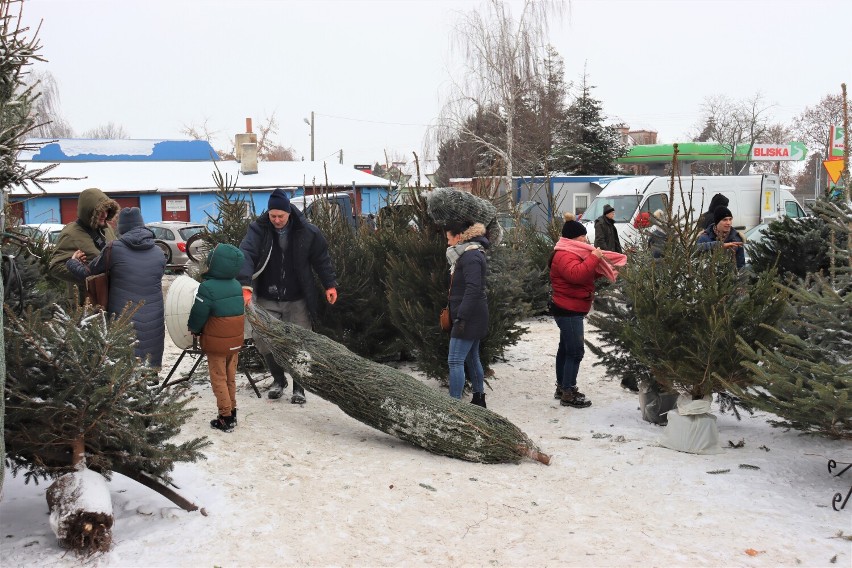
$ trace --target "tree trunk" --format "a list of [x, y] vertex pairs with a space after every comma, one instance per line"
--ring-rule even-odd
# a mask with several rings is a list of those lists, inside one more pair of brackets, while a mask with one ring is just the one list
[[59, 477], [47, 490], [46, 497], [50, 514], [50, 524], [62, 547], [70, 549], [81, 556], [89, 556], [97, 552], [107, 552], [111, 546], [111, 531], [114, 521], [110, 494], [103, 476], [84, 467], [79, 470]]

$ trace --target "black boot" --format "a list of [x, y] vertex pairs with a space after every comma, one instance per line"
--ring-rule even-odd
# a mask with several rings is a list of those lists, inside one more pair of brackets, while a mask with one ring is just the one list
[[232, 411], [231, 416], [233, 423], [234, 426], [237, 426], [237, 408], [233, 408]]
[[263, 355], [263, 358], [271, 375], [273, 376], [273, 383], [268, 392], [268, 399], [277, 399], [281, 397], [288, 384], [284, 371], [281, 367], [274, 359], [271, 353]]
[[481, 408], [486, 408], [485, 396], [484, 392], [482, 393], [473, 393], [473, 398], [472, 396], [471, 404], [477, 405], [483, 407]]
[[293, 392], [291, 398], [291, 404], [305, 404], [306, 402], [305, 394], [304, 390], [299, 383], [294, 380], [293, 387]]
[[213, 420], [211, 420], [210, 424], [212, 428], [220, 430], [229, 433], [233, 431], [235, 426], [235, 420], [233, 416], [224, 417], [219, 415]]

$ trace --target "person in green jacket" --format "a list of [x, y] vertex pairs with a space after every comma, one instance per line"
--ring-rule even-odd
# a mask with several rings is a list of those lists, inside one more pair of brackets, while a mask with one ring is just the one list
[[85, 302], [85, 281], [80, 280], [66, 268], [66, 261], [70, 259], [78, 249], [83, 253], [77, 258], [84, 264], [98, 256], [108, 243], [116, 239], [115, 231], [108, 224], [116, 215], [120, 209], [118, 203], [96, 188], [90, 188], [82, 191], [78, 199], [78, 215], [75, 221], [66, 225], [62, 230], [50, 260], [50, 274], [67, 282], [69, 299], [81, 305]]
[[236, 392], [235, 376], [239, 353], [243, 344], [244, 332], [244, 302], [241, 284], [235, 279], [244, 261], [244, 254], [236, 247], [229, 244], [219, 244], [209, 254], [207, 261], [208, 271], [203, 275], [204, 281], [199, 287], [188, 321], [188, 329], [195, 336], [200, 336], [200, 347], [207, 357], [211, 384], [217, 402], [218, 416], [210, 422], [211, 427], [226, 432], [232, 432], [237, 423]]

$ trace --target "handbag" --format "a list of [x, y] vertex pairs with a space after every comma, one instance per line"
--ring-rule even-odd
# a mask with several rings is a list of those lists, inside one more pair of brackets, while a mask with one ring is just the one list
[[448, 333], [452, 331], [452, 321], [450, 316], [449, 303], [449, 296], [451, 291], [453, 278], [454, 275], [451, 275], [450, 284], [448, 292], [448, 305], [441, 310], [439, 318], [439, 322], [441, 330]]
[[102, 309], [106, 309], [108, 304], [109, 288], [109, 275], [111, 244], [106, 246], [105, 259], [106, 267], [104, 272], [99, 274], [86, 277], [86, 300], [94, 306], [98, 306]]

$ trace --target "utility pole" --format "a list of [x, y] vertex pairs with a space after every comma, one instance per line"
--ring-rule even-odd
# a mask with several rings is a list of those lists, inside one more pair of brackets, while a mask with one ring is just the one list
[[343, 149], [340, 149], [339, 152], [339, 164], [343, 165]]
[[311, 150], [311, 161], [314, 161], [315, 153], [315, 139], [314, 135], [315, 115], [314, 111], [311, 111], [310, 117], [311, 116], [310, 120], [304, 117], [303, 121], [310, 126]]

